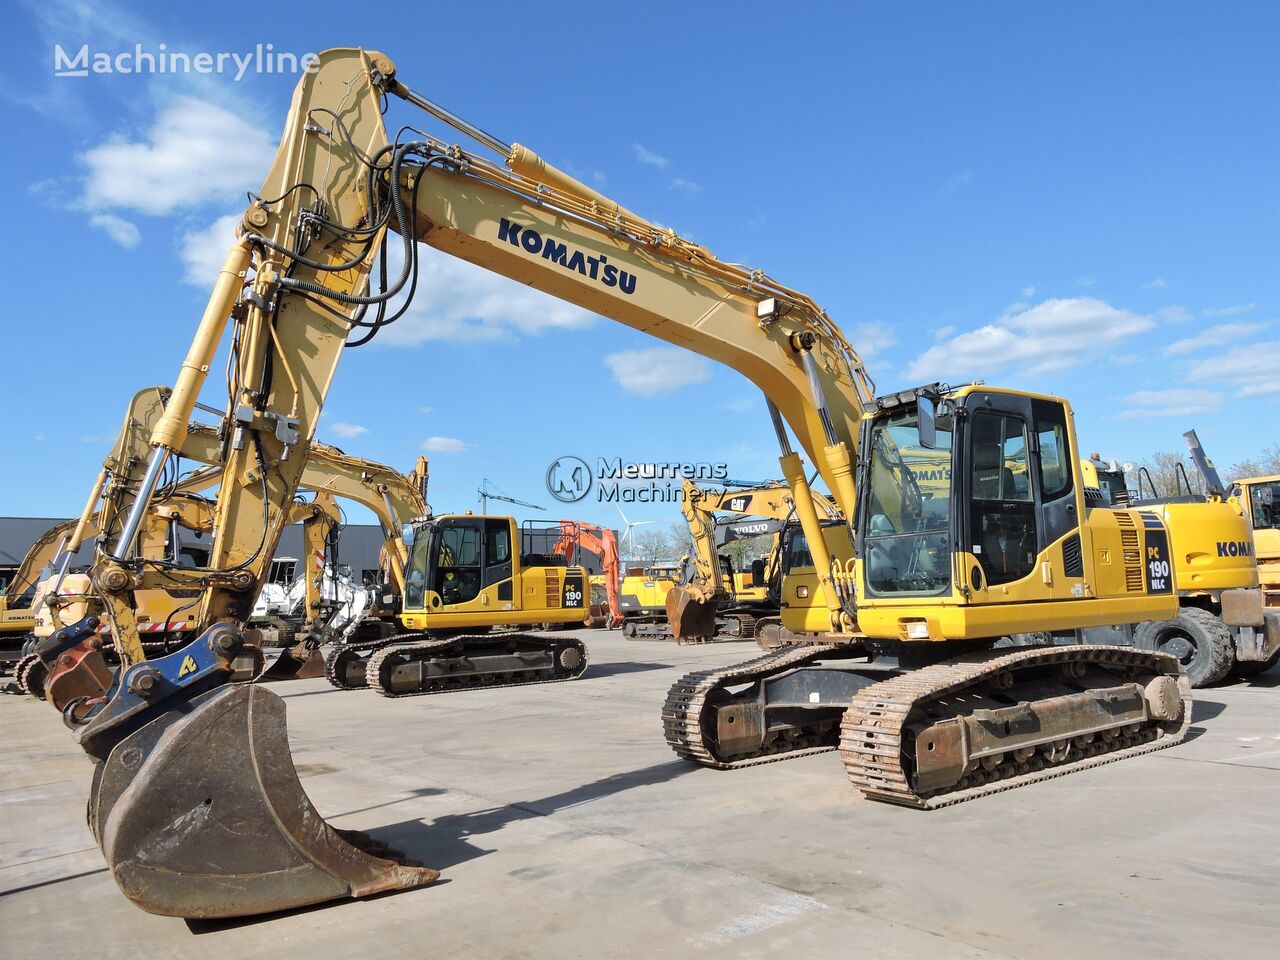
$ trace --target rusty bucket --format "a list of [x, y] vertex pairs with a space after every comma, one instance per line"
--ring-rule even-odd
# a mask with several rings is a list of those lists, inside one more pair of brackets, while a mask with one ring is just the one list
[[96, 771], [89, 806], [89, 820], [119, 887], [132, 902], [150, 913], [196, 919], [232, 918], [272, 912], [338, 899], [422, 886], [436, 880], [439, 872], [410, 863], [360, 834], [335, 830], [321, 817], [301, 787], [288, 747], [284, 701], [256, 683], [219, 687], [192, 700], [187, 712], [171, 711], [149, 722], [115, 745]]

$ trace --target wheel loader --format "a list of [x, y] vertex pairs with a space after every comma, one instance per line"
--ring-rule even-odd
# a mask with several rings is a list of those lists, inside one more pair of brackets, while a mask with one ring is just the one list
[[[781, 467], [812, 555], [816, 643], [680, 679], [661, 708], [664, 735], [679, 757], [725, 769], [839, 748], [852, 784], [869, 798], [928, 809], [1176, 744], [1189, 725], [1189, 689], [1177, 659], [1157, 652], [1094, 646], [993, 649], [1001, 635], [1170, 618], [1178, 610], [1166, 527], [1157, 515], [1097, 507], [1084, 498], [1071, 408], [1060, 398], [989, 386], [927, 384], [879, 396], [853, 345], [815, 300], [760, 271], [732, 263], [619, 205], [521, 146], [500, 140], [408, 86], [388, 56], [357, 47], [322, 52], [298, 83], [275, 161], [244, 212], [145, 458], [133, 460], [94, 487], [124, 520], [98, 546], [91, 578], [122, 660], [108, 695], [75, 722], [75, 738], [96, 762], [88, 819], [121, 892], [149, 912], [189, 917], [241, 916], [431, 883], [439, 874], [328, 826], [303, 793], [289, 755], [283, 701], [262, 684], [226, 685], [247, 616], [307, 463], [319, 415], [340, 358], [399, 320], [417, 281], [420, 243], [727, 365], [761, 388], [779, 445]], [[164, 658], [145, 659], [132, 598], [160, 578], [135, 556], [137, 536], [172, 459], [185, 447], [190, 418], [220, 342], [235, 342], [217, 434], [223, 466], [208, 566], [165, 572], [201, 598], [192, 642]], [[419, 130], [420, 116], [390, 139], [382, 117], [402, 100], [450, 129], [446, 139]], [[922, 449], [948, 480], [923, 490], [903, 453]], [[830, 493], [840, 520], [825, 526], [814, 509], [808, 464]], [[414, 670], [433, 683], [432, 651], [417, 649]], [[404, 253], [397, 271], [385, 251], [391, 243]], [[428, 555], [450, 530], [431, 528]], [[464, 150], [458, 133], [481, 146]]]

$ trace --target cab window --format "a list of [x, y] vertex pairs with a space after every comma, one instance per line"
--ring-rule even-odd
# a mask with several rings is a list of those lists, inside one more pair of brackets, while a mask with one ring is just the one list
[[436, 559], [436, 573], [434, 587], [444, 605], [451, 605], [469, 602], [479, 594], [481, 585], [480, 556], [480, 532], [472, 525], [447, 526], [440, 531]]
[[1021, 418], [1003, 413], [980, 411], [973, 415], [971, 456], [972, 526], [972, 544], [989, 584], [1001, 584], [1020, 579], [1030, 573], [1037, 552], [1035, 510], [1030, 482], [1026, 425]]
[[1280, 481], [1269, 481], [1249, 485], [1249, 497], [1252, 519], [1252, 525], [1255, 530], [1280, 528]]
[[1035, 426], [1039, 451], [1041, 495], [1044, 501], [1057, 500], [1072, 489], [1071, 455], [1067, 438], [1065, 411], [1060, 404], [1036, 401], [1034, 407]]

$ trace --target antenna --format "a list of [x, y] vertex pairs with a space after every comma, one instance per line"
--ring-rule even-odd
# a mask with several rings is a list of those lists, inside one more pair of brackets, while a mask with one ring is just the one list
[[544, 511], [546, 507], [523, 501], [498, 493], [490, 492], [488, 488], [495, 485], [487, 478], [483, 478], [477, 493], [481, 500], [481, 514], [485, 516], [488, 512], [488, 503], [489, 499], [501, 501], [537, 510]]

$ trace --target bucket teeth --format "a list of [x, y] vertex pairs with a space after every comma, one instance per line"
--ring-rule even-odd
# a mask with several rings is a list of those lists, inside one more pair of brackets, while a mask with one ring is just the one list
[[95, 779], [90, 801], [90, 823], [101, 844], [109, 868], [125, 895], [143, 909], [156, 914], [204, 919], [237, 917], [272, 912], [327, 901], [425, 885], [439, 877], [436, 870], [412, 865], [377, 842], [354, 832], [338, 831], [325, 822], [302, 790], [288, 747], [284, 701], [261, 686], [250, 684], [218, 689], [197, 699], [189, 713], [169, 712], [115, 745]]

